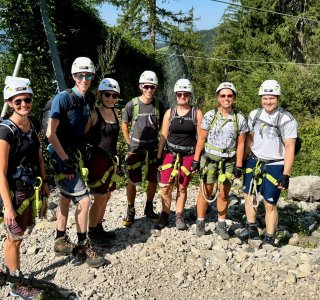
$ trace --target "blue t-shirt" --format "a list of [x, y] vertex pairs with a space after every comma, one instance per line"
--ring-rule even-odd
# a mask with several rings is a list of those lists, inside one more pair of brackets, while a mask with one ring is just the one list
[[55, 96], [52, 102], [50, 112], [50, 117], [53, 119], [59, 119], [60, 121], [57, 130], [57, 135], [62, 146], [75, 146], [84, 142], [84, 138], [85, 128], [87, 123], [90, 116], [90, 108], [88, 103], [86, 103], [85, 97], [81, 95], [77, 92], [76, 88], [72, 88], [72, 92], [67, 90], [60, 93]]

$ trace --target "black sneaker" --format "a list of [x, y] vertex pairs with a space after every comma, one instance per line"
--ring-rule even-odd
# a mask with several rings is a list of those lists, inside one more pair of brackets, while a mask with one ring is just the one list
[[273, 235], [271, 236], [267, 234], [265, 234], [263, 241], [261, 246], [266, 245], [270, 245], [274, 247], [275, 247], [275, 236]]
[[104, 236], [103, 235], [100, 231], [97, 230], [93, 231], [89, 231], [88, 233], [88, 237], [92, 245], [102, 246], [111, 245], [110, 240], [110, 239]]
[[258, 240], [260, 239], [259, 234], [258, 228], [256, 223], [250, 224], [251, 223], [247, 223], [245, 228], [240, 232], [239, 236], [238, 236], [240, 240], [244, 241], [250, 239], [254, 240]]
[[126, 227], [131, 227], [133, 225], [135, 216], [135, 208], [133, 207], [128, 206], [127, 210], [127, 214], [126, 218], [123, 219], [123, 222]]
[[74, 255], [79, 259], [82, 261], [86, 262], [89, 266], [94, 268], [98, 268], [108, 263], [108, 261], [101, 256], [98, 256], [87, 239], [85, 241], [78, 243], [74, 250]]
[[199, 237], [203, 236], [204, 234], [205, 236], [205, 221], [203, 220], [197, 220], [196, 223], [196, 235]]
[[165, 212], [162, 212], [160, 218], [158, 222], [155, 226], [155, 229], [162, 230], [164, 227], [169, 225], [169, 214]]
[[230, 236], [227, 229], [226, 222], [219, 222], [218, 220], [216, 227], [215, 231], [223, 240], [227, 240], [231, 237]]
[[144, 213], [147, 218], [148, 219], [153, 223], [158, 223], [160, 219], [159, 215], [154, 212], [153, 207], [153, 203], [151, 201], [147, 201], [146, 204], [145, 208]]

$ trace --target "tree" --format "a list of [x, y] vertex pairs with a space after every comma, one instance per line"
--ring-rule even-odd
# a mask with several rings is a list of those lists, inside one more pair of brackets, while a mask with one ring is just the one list
[[[188, 38], [189, 38], [185, 31], [185, 27], [194, 22], [193, 13], [189, 12], [185, 13], [181, 11], [174, 13], [164, 8], [159, 7], [156, 0], [106, 0], [104, 1], [93, 1], [100, 5], [103, 2], [108, 2], [116, 6], [121, 9], [122, 13], [118, 21], [120, 29], [131, 32], [134, 36], [144, 40], [148, 39], [151, 46], [154, 50], [156, 48], [157, 38], [164, 39], [169, 43], [173, 45], [179, 45], [182, 43], [187, 43]], [[168, 3], [171, 0], [167, 0]]]

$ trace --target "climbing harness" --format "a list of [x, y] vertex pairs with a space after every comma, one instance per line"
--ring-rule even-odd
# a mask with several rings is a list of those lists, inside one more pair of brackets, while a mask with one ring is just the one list
[[118, 156], [114, 156], [112, 160], [113, 164], [110, 167], [104, 174], [101, 178], [91, 183], [89, 181], [88, 186], [90, 188], [95, 188], [99, 187], [105, 183], [109, 177], [111, 172], [113, 171], [109, 185], [109, 189], [113, 184], [114, 182], [117, 184], [119, 184], [121, 180], [121, 177], [117, 174], [119, 163], [119, 158]]
[[[223, 184], [228, 179], [231, 183], [233, 179], [233, 174], [226, 172], [225, 164], [232, 158], [222, 159], [218, 161], [212, 160], [211, 161], [209, 157], [204, 157], [206, 158], [206, 162], [204, 166], [201, 170], [201, 184], [203, 196], [206, 202], [209, 203], [216, 201], [219, 193], [219, 186]], [[207, 196], [205, 190], [205, 186], [207, 178], [208, 175], [212, 175], [216, 174], [217, 171], [219, 173], [217, 182], [215, 184], [215, 197], [211, 196], [213, 195]], [[209, 162], [216, 163], [218, 167], [216, 171], [208, 169]]]
[[260, 194], [258, 190], [258, 187], [262, 184], [263, 178], [265, 178], [270, 181], [270, 182], [276, 186], [278, 185], [278, 182], [273, 176], [266, 172], [266, 164], [282, 161], [284, 159], [278, 160], [270, 160], [266, 161], [253, 157], [257, 160], [256, 161], [255, 165], [251, 168], [246, 168], [245, 170], [245, 174], [249, 174], [251, 173], [253, 174], [252, 178], [250, 182], [248, 195], [249, 197], [248, 201], [250, 206], [256, 209], [259, 205], [260, 199], [261, 199]]
[[128, 154], [126, 155], [125, 162], [126, 168], [125, 173], [129, 178], [128, 173], [130, 170], [133, 171], [141, 166], [142, 176], [141, 190], [142, 192], [146, 191], [147, 187], [147, 183], [146, 180], [148, 173], [148, 169], [149, 165], [157, 162], [156, 156], [154, 159], [150, 159], [149, 156], [149, 151], [147, 150], [142, 150], [138, 153], [134, 153], [134, 155], [143, 155], [144, 153], [144, 161], [139, 161], [132, 165], [128, 165], [127, 162], [128, 158]]

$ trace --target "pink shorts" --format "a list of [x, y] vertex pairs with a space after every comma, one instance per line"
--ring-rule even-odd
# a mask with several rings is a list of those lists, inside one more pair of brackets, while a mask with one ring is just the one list
[[[30, 201], [30, 203], [27, 207], [22, 213], [21, 215], [17, 214], [15, 221], [13, 225], [8, 226], [11, 233], [15, 235], [23, 233], [27, 228], [33, 224], [33, 216], [32, 201]], [[20, 207], [24, 200], [32, 196], [34, 192], [33, 189], [31, 192], [27, 191], [16, 191], [15, 194], [13, 201], [13, 206], [16, 211], [19, 207]]]
[[105, 157], [105, 156], [94, 153], [92, 153], [87, 165], [89, 172], [88, 179], [88, 183], [89, 185], [101, 179], [102, 179], [106, 172], [107, 171], [109, 170], [109, 174], [105, 182], [100, 185], [96, 187], [90, 187], [93, 193], [98, 194], [105, 194], [105, 193], [114, 191], [116, 188], [116, 182], [114, 182], [110, 185], [112, 175], [114, 172], [113, 161], [110, 159]]
[[[174, 182], [176, 177], [178, 179], [178, 183], [184, 187], [188, 186], [189, 183], [191, 179], [191, 168], [194, 155], [188, 155], [180, 157], [179, 158], [179, 164], [177, 169], [178, 173], [175, 177], [173, 176], [172, 172], [174, 169], [173, 167], [175, 163], [176, 159], [174, 154], [170, 153], [165, 153], [163, 160], [162, 168], [167, 165], [171, 164], [171, 167], [165, 169], [160, 172], [160, 184], [163, 186], [167, 185]], [[185, 173], [181, 168], [181, 166], [184, 166], [190, 173], [189, 175], [185, 174]]]
[[[140, 184], [142, 181], [142, 167], [145, 163], [146, 155], [146, 151], [148, 150], [141, 150], [141, 152], [139, 153], [133, 153], [129, 152], [128, 154], [127, 161], [128, 176], [130, 181], [134, 184]], [[153, 150], [155, 151], [148, 151], [148, 170], [146, 180], [152, 183], [156, 183], [158, 182], [157, 177], [157, 164], [156, 160], [157, 150]]]

